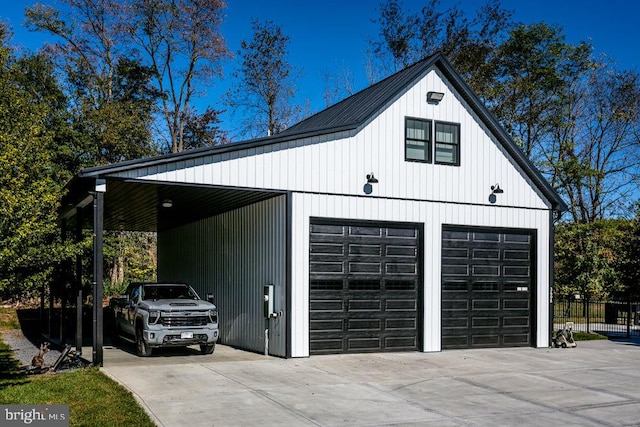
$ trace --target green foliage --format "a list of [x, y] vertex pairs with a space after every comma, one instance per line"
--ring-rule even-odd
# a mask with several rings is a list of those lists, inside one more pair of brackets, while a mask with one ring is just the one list
[[565, 102], [564, 95], [577, 78], [588, 70], [590, 66], [591, 47], [584, 43], [577, 45], [568, 44], [564, 40], [564, 34], [561, 28], [550, 26], [545, 23], [527, 25], [519, 25], [509, 32], [509, 37], [491, 54], [498, 83], [486, 95], [494, 112], [508, 132], [523, 143], [522, 148], [527, 156], [532, 157], [544, 137], [561, 116]]
[[114, 232], [105, 233], [104, 247], [105, 283], [105, 296], [111, 296], [123, 294], [127, 285], [133, 282], [150, 281], [156, 280], [157, 258], [156, 249], [157, 237], [155, 233], [147, 232]]
[[51, 279], [58, 263], [72, 252], [74, 248], [61, 245], [57, 223], [58, 196], [61, 192], [60, 178], [65, 176], [54, 162], [55, 154], [51, 149], [54, 139], [49, 123], [52, 109], [46, 99], [37, 98], [23, 83], [28, 80], [21, 65], [13, 56], [3, 42], [0, 48], [0, 273], [0, 297], [26, 297]]
[[628, 244], [629, 220], [601, 220], [589, 224], [571, 223], [562, 224], [556, 227], [555, 242], [555, 296], [563, 297], [578, 294], [590, 299], [605, 299], [610, 296], [624, 291], [626, 282], [621, 266], [626, 262], [624, 249]]

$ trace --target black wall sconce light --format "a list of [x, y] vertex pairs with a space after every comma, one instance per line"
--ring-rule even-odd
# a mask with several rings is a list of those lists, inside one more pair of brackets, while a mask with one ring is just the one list
[[495, 183], [497, 184], [491, 186], [491, 193], [489, 196], [489, 202], [493, 204], [494, 203], [496, 203], [497, 199], [496, 194], [503, 194], [504, 190], [500, 188], [499, 184]]
[[174, 205], [173, 204], [172, 200], [168, 199], [166, 199], [162, 201], [161, 206], [164, 208], [170, 208]]
[[438, 104], [444, 97], [444, 93], [440, 92], [430, 91], [427, 94], [427, 102], [433, 104]]
[[372, 173], [366, 175], [367, 182], [366, 183], [363, 188], [364, 193], [367, 194], [371, 194], [373, 190], [373, 188], [372, 184], [376, 184], [380, 181], [375, 177], [373, 172], [370, 172]]

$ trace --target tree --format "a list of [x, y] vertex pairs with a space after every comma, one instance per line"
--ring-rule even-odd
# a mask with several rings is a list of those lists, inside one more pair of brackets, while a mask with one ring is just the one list
[[598, 61], [582, 78], [578, 79], [566, 91], [565, 114], [559, 115], [562, 119], [556, 123], [551, 134], [553, 143], [546, 144], [544, 153], [546, 161], [544, 165], [554, 184], [568, 200], [572, 219], [578, 222], [588, 223], [608, 217], [625, 215], [630, 207], [630, 201], [637, 199], [637, 186], [635, 182], [640, 175], [640, 158], [637, 151], [640, 146], [640, 77], [636, 71], [615, 70], [609, 63]]
[[[125, 1], [103, 0], [65, 0], [69, 13], [63, 17], [59, 11], [50, 6], [37, 5], [27, 9], [27, 21], [31, 29], [48, 32], [59, 37], [61, 42], [46, 47], [50, 54], [57, 59], [72, 96], [75, 113], [79, 120], [93, 122], [94, 127], [81, 130], [89, 132], [91, 141], [96, 141], [96, 130], [108, 130], [111, 134], [103, 134], [106, 140], [98, 144], [103, 155], [98, 156], [98, 162], [112, 162], [154, 154], [148, 148], [155, 148], [152, 138], [153, 134], [166, 143], [166, 151], [176, 152], [184, 150], [184, 133], [188, 118], [197, 116], [192, 104], [202, 87], [221, 75], [220, 61], [230, 55], [219, 32], [224, 4], [223, 0], [129, 0]], [[209, 139], [221, 133], [216, 126], [218, 111], [209, 109], [198, 120], [210, 119], [207, 129], [214, 128], [212, 134], [206, 134]], [[118, 93], [117, 84], [137, 91], [136, 97], [121, 98], [126, 94]], [[127, 148], [120, 145], [113, 139], [128, 134]], [[118, 123], [122, 117], [127, 117], [127, 122]], [[85, 151], [97, 148], [90, 144]]]
[[635, 215], [633, 219], [628, 221], [622, 232], [624, 237], [620, 245], [616, 250], [621, 253], [620, 260], [618, 267], [621, 274], [622, 290], [617, 294], [637, 301], [640, 299], [640, 204], [636, 204], [635, 209]]
[[[123, 32], [144, 55], [152, 70], [157, 89], [161, 94], [161, 110], [171, 152], [179, 152], [185, 150], [185, 130], [189, 122], [193, 123], [196, 116], [192, 104], [194, 99], [202, 90], [202, 85], [209, 85], [213, 83], [213, 79], [222, 75], [220, 62], [231, 55], [219, 30], [222, 23], [222, 12], [226, 3], [222, 0], [129, 0], [122, 3], [121, 27]], [[205, 137], [215, 141], [220, 132], [216, 125], [218, 121], [218, 111], [209, 109], [195, 121], [201, 122], [210, 119], [201, 129], [212, 129]]]
[[547, 141], [551, 130], [565, 118], [567, 99], [567, 91], [577, 79], [591, 67], [591, 47], [585, 43], [574, 45], [565, 43], [563, 31], [558, 27], [551, 27], [544, 23], [528, 25], [518, 25], [509, 34], [509, 38], [497, 48], [492, 57], [496, 72], [496, 85], [485, 95], [490, 107], [505, 128], [520, 145], [524, 153], [534, 161], [539, 160], [539, 150], [545, 148], [540, 145]]
[[[407, 66], [419, 59], [419, 54], [415, 45], [417, 36], [418, 24], [418, 19], [415, 15], [408, 14], [404, 11], [402, 2], [395, 0], [389, 0], [379, 5], [379, 17], [372, 22], [379, 24], [380, 28], [380, 40], [371, 40], [369, 42], [373, 56], [379, 59], [379, 62], [384, 69], [384, 73], [388, 75], [394, 73]], [[385, 58], [391, 56], [391, 66], [387, 65], [389, 61]]]
[[[53, 163], [55, 155], [51, 150], [53, 138], [51, 131], [48, 127], [51, 110], [46, 99], [37, 96], [24, 85], [35, 70], [31, 68], [24, 74], [23, 69], [6, 44], [6, 28], [0, 24], [0, 298], [27, 298], [52, 278], [55, 268], [61, 260], [70, 255], [74, 247], [61, 246], [56, 218], [60, 190], [59, 172]], [[28, 63], [40, 61], [26, 59]], [[44, 73], [35, 73], [43, 78]]]
[[151, 135], [151, 124], [154, 104], [160, 94], [149, 86], [152, 71], [137, 60], [130, 58], [130, 53], [122, 46], [117, 44], [118, 36], [118, 3], [107, 0], [67, 0], [74, 19], [63, 19], [59, 11], [49, 6], [39, 5], [26, 9], [27, 21], [32, 30], [46, 31], [59, 37], [59, 41], [46, 46], [45, 51], [58, 65], [66, 86], [66, 95], [70, 99], [69, 110], [73, 124], [73, 132], [67, 136], [74, 147], [78, 168], [116, 162], [156, 154]]
[[[370, 52], [386, 76], [400, 67], [404, 67], [439, 50], [443, 53], [476, 92], [479, 96], [484, 97], [486, 91], [495, 85], [494, 70], [490, 58], [513, 24], [511, 20], [512, 12], [504, 9], [498, 0], [489, 0], [477, 10], [475, 15], [471, 20], [457, 4], [441, 11], [440, 0], [432, 0], [418, 13], [409, 13], [404, 10], [402, 3], [396, 0], [388, 0], [379, 5], [380, 17], [373, 22], [380, 24], [380, 40], [370, 40]], [[388, 66], [390, 55], [393, 66]]]
[[264, 135], [275, 135], [288, 127], [301, 112], [301, 108], [289, 104], [295, 93], [295, 82], [298, 76], [298, 71], [287, 62], [287, 44], [290, 37], [283, 34], [282, 29], [271, 21], [261, 22], [253, 19], [252, 24], [253, 35], [251, 41], [243, 40], [238, 55], [241, 60], [240, 68], [232, 75], [237, 81], [227, 93], [226, 98], [228, 104], [235, 112], [240, 111], [248, 115], [244, 123], [245, 133], [253, 137]]
[[626, 238], [625, 233], [628, 220], [601, 220], [590, 224], [569, 223], [561, 224], [556, 228], [555, 239], [555, 295], [563, 297], [579, 294], [588, 299], [600, 298], [604, 299], [618, 292], [623, 289], [623, 278], [619, 267], [622, 261], [623, 256], [620, 250]]

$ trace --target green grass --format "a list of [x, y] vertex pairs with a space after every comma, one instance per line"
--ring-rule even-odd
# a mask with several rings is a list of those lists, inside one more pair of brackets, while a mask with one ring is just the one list
[[0, 330], [19, 329], [20, 327], [16, 313], [16, 311], [14, 308], [0, 307]]
[[590, 333], [577, 331], [573, 331], [573, 336], [575, 341], [579, 341], [600, 340], [605, 340], [609, 338], [605, 336], [595, 333]]
[[[129, 391], [124, 388], [95, 368], [80, 369], [72, 372], [56, 373], [49, 373], [27, 376], [19, 372], [19, 364], [13, 357], [13, 353], [10, 347], [2, 341], [0, 333], [0, 404], [27, 404], [31, 405], [42, 404], [69, 404], [70, 415], [69, 426], [100, 426], [111, 427], [116, 425], [145, 426], [154, 426], [154, 424]], [[0, 314], [0, 330], [19, 328], [14, 309], [1, 309]]]

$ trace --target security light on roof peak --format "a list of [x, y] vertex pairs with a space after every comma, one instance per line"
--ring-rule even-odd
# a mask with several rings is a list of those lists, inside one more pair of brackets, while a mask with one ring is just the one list
[[427, 94], [427, 102], [430, 103], [438, 103], [443, 99], [444, 95], [445, 94], [441, 92], [429, 91]]

